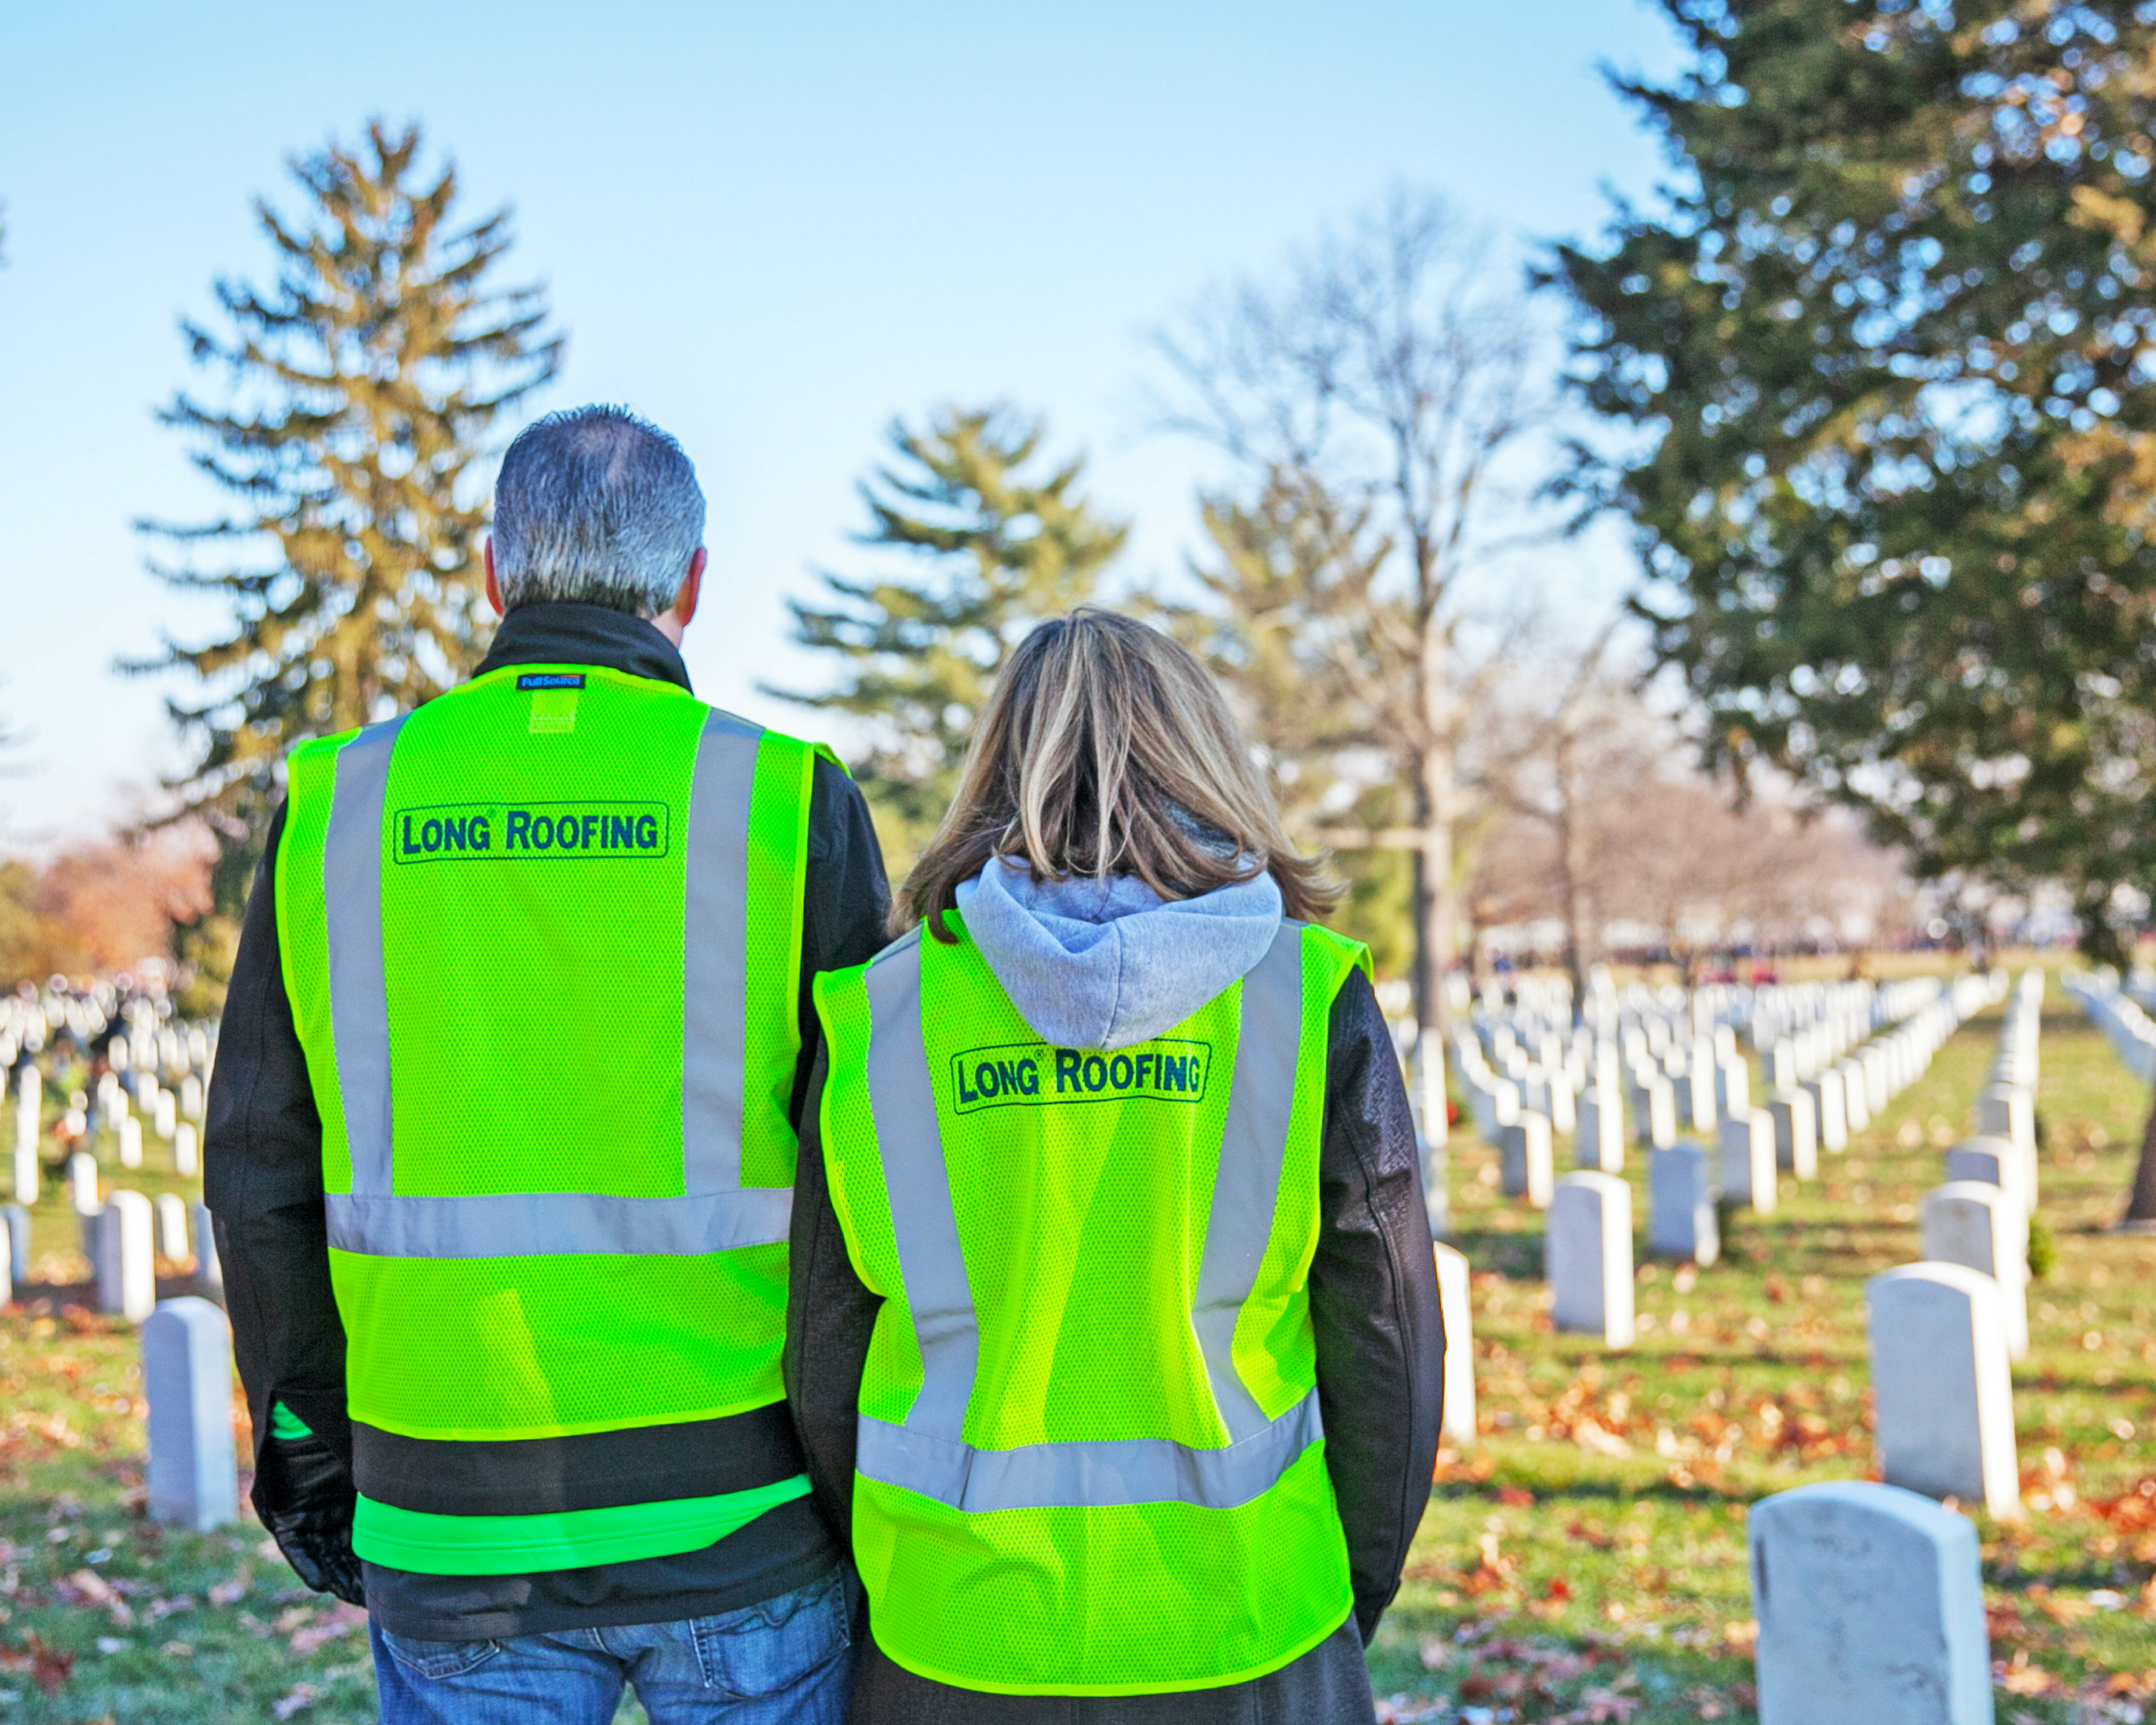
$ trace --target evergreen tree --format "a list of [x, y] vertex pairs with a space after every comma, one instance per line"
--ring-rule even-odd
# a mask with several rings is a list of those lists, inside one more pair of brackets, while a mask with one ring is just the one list
[[1121, 550], [1128, 528], [1097, 514], [1078, 493], [1081, 457], [1040, 472], [1034, 466], [1045, 434], [1042, 421], [1000, 408], [942, 410], [920, 431], [895, 421], [888, 434], [894, 458], [859, 487], [871, 521], [855, 542], [907, 553], [927, 562], [921, 572], [860, 579], [824, 575], [833, 599], [825, 606], [789, 601], [798, 644], [839, 656], [844, 671], [838, 686], [821, 695], [767, 689], [768, 693], [809, 706], [855, 714], [871, 721], [871, 744], [855, 773], [876, 814], [895, 875], [901, 875], [946, 810], [976, 716], [1005, 660], [1032, 625], [1094, 598], [1102, 572]]
[[215, 293], [227, 329], [183, 325], [192, 360], [229, 376], [225, 406], [180, 393], [159, 418], [191, 438], [195, 464], [235, 500], [232, 512], [204, 525], [140, 524], [180, 552], [151, 566], [175, 589], [218, 594], [230, 605], [228, 629], [203, 645], [165, 639], [162, 655], [129, 670], [189, 673], [195, 688], [167, 706], [197, 753], [192, 769], [172, 783], [184, 813], [204, 819], [219, 840], [213, 913], [186, 937], [187, 957], [221, 978], [291, 747], [409, 709], [452, 685], [480, 656], [487, 632], [479, 547], [488, 500], [470, 472], [495, 422], [557, 372], [562, 351], [538, 288], [498, 288], [494, 276], [511, 241], [506, 210], [459, 228], [454, 167], [420, 168], [420, 131], [373, 124], [356, 151], [332, 146], [289, 164], [305, 201], [297, 219], [258, 203], [258, 218], [276, 257], [269, 288], [220, 280]]
[[[1928, 876], [2071, 886], [2091, 955], [2121, 958], [2134, 892], [2156, 889], [2156, 655], [2148, 649], [2156, 588], [2156, 13], [2122, 1], [1660, 0], [1692, 50], [1690, 69], [1670, 87], [1626, 86], [1686, 172], [1659, 213], [1621, 211], [1604, 250], [1563, 249], [1556, 271], [1589, 317], [1576, 359], [1589, 402], [1633, 432], [1620, 459], [1585, 467], [1589, 501], [1615, 505], [1635, 522], [1650, 578], [1642, 601], [1661, 664], [1680, 672], [1707, 713], [1710, 761], [1736, 768], [1764, 759], [1863, 813]], [[2144, 1212], [2156, 1218], [2156, 1119], [2152, 1119]]]
[[1415, 932], [1410, 800], [1402, 793], [1409, 768], [1386, 710], [1389, 656], [1375, 637], [1414, 638], [1402, 602], [1385, 588], [1393, 543], [1373, 528], [1373, 505], [1335, 495], [1315, 475], [1275, 470], [1250, 500], [1224, 493], [1201, 498], [1201, 518], [1210, 550], [1190, 565], [1203, 598], [1196, 607], [1167, 608], [1164, 619], [1225, 685], [1241, 724], [1264, 757], [1286, 824], [1299, 843], [1311, 849], [1336, 848], [1335, 863], [1350, 889], [1336, 919], [1345, 931], [1369, 944], [1381, 973], [1405, 974], [1413, 964]]
[[2156, 777], [2156, 662], [2146, 648], [2156, 584], [2156, 177], [2155, 21], [2145, 7], [1964, 0], [1954, 8], [1871, 0], [1661, 0], [1694, 49], [1691, 70], [1671, 88], [1629, 87], [1694, 179], [1661, 213], [1621, 213], [1606, 253], [1563, 250], [1558, 270], [1591, 320], [1578, 357], [1590, 403], [1640, 433], [1631, 459], [1589, 469], [1589, 482], [1636, 522], [1650, 578], [1643, 603], [1661, 655], [1706, 706], [1717, 764], [1770, 760], [1864, 813], [1929, 876], [1975, 875], [2014, 889], [2056, 878], [2074, 888], [2089, 952], [2118, 957], [2120, 886], [2156, 886], [2156, 836], [2144, 814]]

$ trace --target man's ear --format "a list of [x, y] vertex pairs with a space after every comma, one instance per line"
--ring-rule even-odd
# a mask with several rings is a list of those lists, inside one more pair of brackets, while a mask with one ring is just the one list
[[490, 535], [483, 544], [483, 562], [485, 572], [485, 592], [486, 599], [498, 619], [506, 615], [506, 608], [496, 574], [492, 540]]
[[705, 547], [700, 547], [693, 554], [671, 609], [678, 624], [685, 629], [692, 621], [699, 603], [702, 578], [707, 565], [708, 553]]

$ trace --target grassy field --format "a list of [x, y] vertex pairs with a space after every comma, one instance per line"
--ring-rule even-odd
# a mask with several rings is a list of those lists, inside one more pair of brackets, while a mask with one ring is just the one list
[[[1458, 1243], [1473, 1263], [1481, 1436], [1445, 1455], [1404, 1588], [1371, 1655], [1384, 1713], [1396, 1721], [1738, 1722], [1753, 1719], [1743, 1520], [1750, 1502], [1806, 1481], [1866, 1476], [1872, 1466], [1861, 1294], [1867, 1276], [1919, 1255], [1917, 1204], [1965, 1122], [1991, 1053], [1995, 1018], [1964, 1029], [1921, 1081], [1772, 1218], [1730, 1217], [1724, 1262], [1702, 1272], [1654, 1262], [1639, 1270], [1640, 1343], [1620, 1354], [1550, 1332], [1540, 1271], [1540, 1217], [1498, 1197], [1494, 1153], [1456, 1136], [1452, 1173]], [[372, 1686], [358, 1615], [300, 1589], [253, 1522], [204, 1537], [162, 1529], [141, 1516], [144, 1405], [132, 1327], [93, 1313], [72, 1214], [56, 1187], [35, 1212], [37, 1282], [0, 1321], [0, 1725], [370, 1720]], [[2002, 1722], [2137, 1720], [2156, 1689], [2156, 1239], [2106, 1234], [2126, 1186], [2146, 1095], [2054, 986], [2042, 1039], [2043, 1210], [2056, 1261], [2031, 1291], [2032, 1353], [2015, 1379], [2026, 1519], [2011, 1526], [1979, 1518]], [[156, 1147], [134, 1186], [180, 1190]], [[1646, 1194], [1635, 1158], [1635, 1218], [1644, 1231]]]

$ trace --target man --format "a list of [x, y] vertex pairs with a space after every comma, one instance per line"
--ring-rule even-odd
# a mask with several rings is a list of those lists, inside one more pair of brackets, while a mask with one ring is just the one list
[[244, 920], [210, 1097], [206, 1178], [257, 1448], [254, 1504], [303, 1580], [367, 1607], [385, 1722], [607, 1722], [628, 1681], [654, 1722], [839, 1719], [851, 1666], [840, 1555], [813, 1507], [781, 1384], [789, 1198], [800, 1112], [818, 1038], [808, 978], [870, 957], [881, 944], [888, 888], [864, 800], [833, 758], [694, 701], [678, 647], [702, 590], [704, 498], [675, 441], [624, 411], [594, 407], [530, 427], [505, 455], [485, 557], [488, 598], [504, 620], [471, 682], [408, 715], [296, 749]]

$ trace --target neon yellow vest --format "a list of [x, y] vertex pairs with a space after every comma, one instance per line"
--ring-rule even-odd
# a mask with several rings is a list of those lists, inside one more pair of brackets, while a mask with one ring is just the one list
[[[294, 751], [275, 890], [285, 978], [321, 1118], [331, 1279], [347, 1339], [347, 1386], [362, 1493], [355, 1543], [371, 1560], [434, 1573], [515, 1574], [696, 1549], [807, 1486], [798, 1477], [689, 1501], [617, 1502], [504, 1516], [418, 1512], [368, 1495], [367, 1444], [424, 1474], [428, 1445], [492, 1446], [477, 1472], [516, 1471], [526, 1440], [562, 1440], [717, 1419], [778, 1403], [795, 1138], [787, 1116], [798, 1050], [798, 974], [808, 810], [816, 749], [710, 708], [670, 684], [598, 668], [523, 666], [493, 672], [403, 717]], [[444, 1449], [445, 1474], [478, 1453]]]
[[1024, 1021], [952, 915], [957, 944], [911, 935], [866, 966], [819, 978], [815, 996], [831, 1050], [820, 1126], [834, 1202], [856, 1272], [882, 1299], [860, 1391], [853, 1538], [880, 1647], [916, 1674], [978, 1691], [1116, 1695], [1211, 1687], [1277, 1670], [1334, 1631], [1353, 1607], [1345, 1542], [1324, 1460], [1306, 1281], [1319, 1229], [1318, 1169], [1330, 1004], [1365, 950], [1319, 928], [1285, 922], [1268, 956], [1245, 978], [1158, 1039], [1116, 1053], [1050, 1047]]

